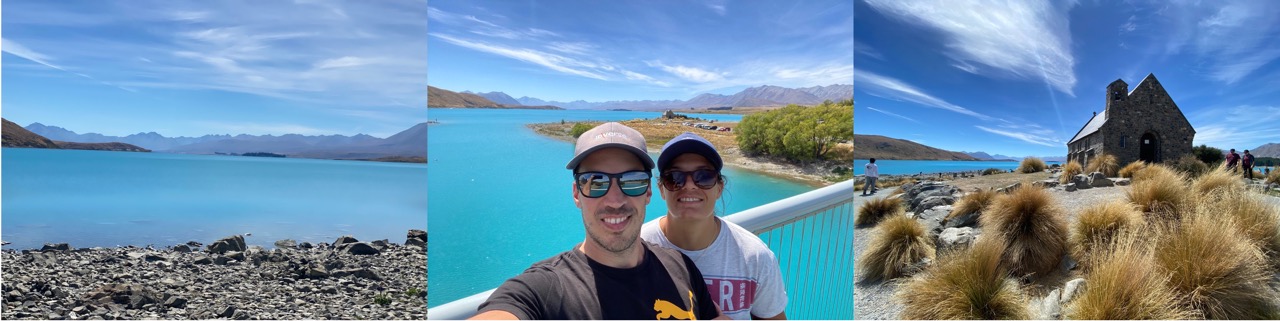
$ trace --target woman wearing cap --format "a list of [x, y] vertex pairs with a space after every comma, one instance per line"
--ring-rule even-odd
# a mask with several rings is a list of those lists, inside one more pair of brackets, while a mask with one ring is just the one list
[[786, 295], [777, 259], [772, 251], [754, 234], [735, 224], [721, 219], [715, 215], [715, 205], [725, 188], [725, 178], [721, 173], [723, 165], [721, 158], [711, 143], [698, 135], [687, 132], [674, 138], [665, 144], [658, 159], [657, 165], [660, 172], [660, 194], [666, 203], [668, 211], [666, 215], [643, 225], [641, 235], [644, 240], [657, 245], [677, 249], [692, 259], [703, 275], [713, 299], [726, 316], [736, 319], [785, 319]]

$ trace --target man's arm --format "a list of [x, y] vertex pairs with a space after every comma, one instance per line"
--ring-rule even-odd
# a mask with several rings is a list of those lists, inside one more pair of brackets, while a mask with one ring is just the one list
[[467, 320], [520, 320], [515, 315], [509, 312], [501, 310], [491, 310], [475, 315]]
[[539, 293], [538, 289], [547, 289], [554, 283], [550, 276], [540, 273], [523, 273], [506, 281], [483, 303], [478, 308], [479, 313], [468, 319], [493, 319], [506, 320], [529, 319], [541, 319], [545, 317], [543, 309], [543, 298]]

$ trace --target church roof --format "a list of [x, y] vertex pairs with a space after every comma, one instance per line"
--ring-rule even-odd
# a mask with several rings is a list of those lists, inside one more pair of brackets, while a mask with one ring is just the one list
[[1068, 145], [1069, 144], [1073, 143], [1097, 131], [1105, 123], [1107, 119], [1105, 111], [1103, 113], [1095, 114], [1086, 124], [1072, 139], [1068, 141]]

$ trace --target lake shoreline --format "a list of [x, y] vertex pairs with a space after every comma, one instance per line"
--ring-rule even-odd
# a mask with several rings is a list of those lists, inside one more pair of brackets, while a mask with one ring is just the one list
[[426, 231], [410, 230], [403, 245], [386, 241], [360, 242], [349, 236], [340, 237], [332, 243], [298, 243], [291, 240], [276, 241], [276, 248], [268, 250], [258, 246], [245, 246], [242, 236], [236, 235], [215, 241], [207, 246], [194, 241], [161, 249], [132, 247], [74, 249], [66, 243], [48, 244], [40, 250], [3, 250], [4, 270], [3, 288], [4, 308], [0, 318], [9, 319], [414, 319], [426, 319], [427, 269]]
[[[731, 166], [735, 168], [814, 187], [823, 187], [836, 183], [827, 179], [827, 177], [816, 173], [829, 172], [828, 165], [814, 163], [804, 166], [794, 164], [778, 159], [763, 157], [752, 157], [744, 156], [738, 148], [727, 148], [719, 150], [725, 166]], [[525, 126], [537, 134], [572, 144], [577, 140], [565, 129], [565, 125], [554, 123], [532, 123]], [[665, 142], [647, 142], [651, 144], [655, 143], [660, 147], [648, 146], [647, 151], [651, 153], [661, 153], [660, 146]], [[571, 127], [571, 123], [567, 123]]]

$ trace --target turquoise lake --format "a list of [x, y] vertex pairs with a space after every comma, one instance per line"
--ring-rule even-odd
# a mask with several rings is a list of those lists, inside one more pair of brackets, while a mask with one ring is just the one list
[[166, 247], [194, 240], [207, 244], [228, 235], [251, 233], [245, 242], [270, 248], [280, 239], [327, 243], [344, 234], [366, 241], [386, 239], [403, 244], [408, 229], [427, 229], [426, 165], [414, 164], [305, 159], [15, 148], [4, 148], [2, 158], [2, 240], [14, 243], [4, 248], [22, 249], [37, 248], [46, 242], [65, 242], [74, 247], [111, 247], [123, 245]]
[[[939, 161], [917, 160], [877, 160], [876, 163], [880, 174], [889, 174], [893, 175], [929, 173], [942, 173], [968, 171], [978, 171], [993, 168], [1008, 170], [1016, 169], [1021, 161]], [[862, 175], [869, 160], [857, 158], [854, 162], [854, 175]], [[1046, 162], [1046, 164], [1056, 164], [1061, 162]]]
[[[505, 280], [522, 272], [533, 263], [570, 249], [585, 238], [580, 212], [572, 201], [572, 174], [564, 166], [572, 156], [574, 144], [538, 135], [525, 126], [530, 123], [587, 120], [627, 120], [660, 116], [655, 112], [631, 112], [544, 110], [429, 109], [429, 118], [440, 122], [429, 127], [429, 220], [434, 229], [429, 231], [429, 306], [433, 307], [499, 286]], [[729, 214], [803, 193], [816, 187], [731, 168], [726, 168], [728, 183], [720, 211]], [[646, 209], [646, 221], [665, 215], [665, 205], [655, 189], [651, 202]], [[850, 231], [834, 231], [813, 237], [814, 242], [837, 242], [841, 238], [853, 239]], [[784, 271], [784, 275], [795, 275], [787, 282], [818, 281], [803, 271]], [[722, 121], [739, 121], [742, 115], [692, 115]], [[849, 309], [847, 318], [852, 316], [851, 295], [849, 301], [832, 309]], [[852, 293], [851, 273], [847, 290]]]

